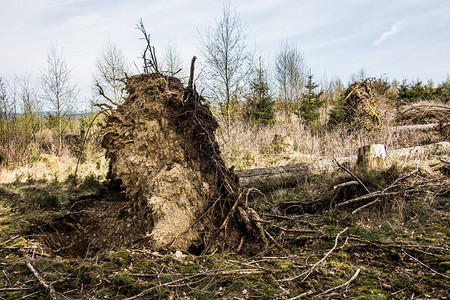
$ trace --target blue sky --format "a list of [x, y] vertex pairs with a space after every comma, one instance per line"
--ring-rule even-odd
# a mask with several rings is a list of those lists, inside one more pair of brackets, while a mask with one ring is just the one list
[[[363, 68], [368, 76], [385, 76], [390, 79], [427, 80], [432, 79], [435, 83], [445, 81], [450, 71], [450, 1], [446, 0], [318, 0], [314, 1], [292, 0], [242, 0], [231, 2], [247, 27], [247, 41], [250, 49], [256, 49], [256, 54], [273, 62], [282, 41], [298, 42], [306, 64], [317, 78], [339, 78], [345, 82], [349, 81], [352, 75]], [[0, 75], [7, 78], [17, 74], [29, 73], [36, 78], [45, 63], [46, 53], [52, 42], [64, 51], [65, 59], [72, 71], [73, 81], [78, 83], [84, 98], [89, 97], [95, 58], [109, 40], [122, 49], [130, 63], [135, 62], [140, 65], [139, 56], [143, 47], [139, 32], [135, 28], [138, 19], [142, 18], [154, 42], [157, 52], [161, 54], [169, 41], [174, 44], [187, 65], [194, 54], [201, 63], [202, 58], [198, 47], [200, 34], [220, 17], [224, 1], [214, 0], [47, 0], [0, 0]]]

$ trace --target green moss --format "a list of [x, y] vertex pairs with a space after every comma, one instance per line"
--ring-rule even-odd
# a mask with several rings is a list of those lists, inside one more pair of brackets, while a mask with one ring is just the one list
[[398, 274], [397, 273], [396, 278], [394, 278], [391, 285], [396, 290], [400, 290], [409, 286], [410, 285], [412, 280], [411, 279], [408, 275], [404, 274]]
[[86, 285], [95, 285], [101, 282], [104, 275], [104, 273], [101, 267], [101, 266], [89, 263], [85, 263], [76, 268], [75, 271], [75, 277], [76, 275], [75, 283], [77, 286]]
[[448, 270], [450, 270], [450, 261], [444, 261], [439, 263], [437, 271], [441, 272], [442, 273], [447, 273]]
[[157, 286], [151, 290], [150, 295], [151, 295], [153, 299], [166, 299], [171, 295], [171, 291], [165, 287]]
[[125, 286], [130, 285], [133, 281], [132, 277], [130, 276], [128, 272], [119, 272], [115, 274], [110, 278], [110, 280], [111, 284], [115, 287], [121, 287]]
[[381, 294], [375, 294], [369, 293], [371, 294], [364, 294], [359, 296], [353, 299], [362, 300], [380, 300], [387, 299], [386, 296], [385, 296]]
[[23, 295], [19, 292], [8, 292], [7, 295], [6, 299], [9, 300], [14, 300], [23, 298]]
[[115, 296], [116, 295], [116, 291], [114, 291], [108, 288], [105, 288], [98, 290], [96, 294], [96, 298], [99, 299], [110, 299], [110, 298]]
[[17, 239], [16, 239], [11, 246], [13, 247], [17, 247], [21, 248], [26, 246], [28, 245], [28, 241], [25, 238], [21, 237]]

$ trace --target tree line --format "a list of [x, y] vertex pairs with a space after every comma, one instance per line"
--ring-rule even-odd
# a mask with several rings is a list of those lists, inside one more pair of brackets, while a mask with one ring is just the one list
[[[247, 28], [242, 22], [239, 14], [230, 4], [226, 4], [218, 21], [200, 33], [201, 70], [195, 79], [195, 85], [208, 100], [211, 108], [227, 128], [236, 121], [243, 121], [253, 126], [270, 126], [279, 120], [291, 121], [295, 120], [314, 130], [327, 127], [337, 120], [343, 103], [344, 84], [340, 79], [328, 80], [324, 78], [319, 81], [307, 66], [300, 48], [295, 42], [285, 41], [280, 46], [273, 63], [256, 56], [254, 51], [249, 48], [246, 40]], [[83, 135], [88, 123], [85, 116], [74, 121], [70, 114], [73, 110], [80, 90], [72, 79], [71, 69], [67, 64], [62, 51], [55, 45], [51, 45], [47, 53], [46, 64], [39, 74], [37, 87], [31, 85], [30, 75], [18, 76], [7, 79], [0, 76], [0, 164], [11, 166], [30, 161], [34, 153], [48, 152], [59, 156], [63, 151], [67, 134]], [[131, 76], [134, 72], [120, 48], [109, 41], [96, 57], [93, 85], [94, 94], [91, 107], [107, 111], [119, 105], [126, 96], [125, 81], [127, 76]], [[410, 102], [430, 100], [448, 103], [450, 99], [450, 78], [436, 86], [431, 82], [399, 82], [382, 77], [371, 80], [378, 93], [392, 100]], [[176, 76], [187, 82], [181, 57], [173, 43], [167, 46], [159, 58], [141, 19], [136, 27], [142, 34], [146, 45], [142, 53], [143, 66], [134, 68], [143, 73], [156, 71], [168, 76]], [[352, 82], [364, 80], [367, 76], [362, 71], [352, 78]], [[49, 104], [53, 113], [46, 115], [42, 114], [43, 103]]]

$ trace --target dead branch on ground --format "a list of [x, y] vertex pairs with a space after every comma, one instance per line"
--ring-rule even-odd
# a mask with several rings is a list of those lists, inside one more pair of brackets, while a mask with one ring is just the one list
[[372, 193], [370, 191], [358, 177], [352, 172], [347, 168], [338, 162], [337, 159], [334, 159], [335, 163], [342, 169], [350, 175], [361, 185], [368, 193]]
[[348, 287], [348, 286], [351, 282], [357, 278], [361, 270], [358, 268], [357, 270], [351, 278], [346, 282], [342, 284], [335, 287], [329, 289], [317, 295], [318, 296], [322, 296], [329, 293], [333, 291], [344, 287]]
[[40, 274], [34, 267], [31, 262], [31, 258], [30, 258], [27, 256], [25, 256], [25, 260], [26, 266], [27, 268], [38, 281], [41, 286], [48, 292], [49, 296], [52, 300], [56, 300], [57, 299], [55, 290], [54, 289], [52, 285], [47, 284], [43, 278]]
[[310, 268], [306, 271], [300, 274], [290, 278], [279, 280], [277, 281], [282, 282], [287, 282], [292, 281], [304, 276], [305, 277], [301, 280], [303, 281], [307, 279], [311, 273], [311, 272], [315, 270], [316, 267], [326, 260], [329, 255], [337, 248], [338, 241], [340, 236], [348, 230], [348, 226], [336, 235], [334, 246], [326, 253], [324, 257], [317, 262]]

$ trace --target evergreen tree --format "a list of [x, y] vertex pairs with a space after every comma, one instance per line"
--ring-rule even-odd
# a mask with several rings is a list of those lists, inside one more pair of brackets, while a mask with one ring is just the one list
[[296, 112], [296, 114], [300, 117], [310, 126], [315, 126], [318, 119], [320, 115], [319, 110], [323, 103], [319, 98], [321, 93], [317, 93], [316, 90], [319, 85], [314, 80], [314, 76], [310, 73], [307, 78], [307, 81], [305, 87], [305, 91], [302, 96], [302, 100]]
[[275, 117], [274, 108], [275, 102], [270, 92], [269, 87], [267, 82], [266, 73], [262, 66], [261, 60], [260, 58], [260, 63], [254, 79], [250, 84], [251, 91], [247, 98], [247, 110], [245, 116], [248, 121], [253, 122], [258, 124], [269, 125], [273, 125], [275, 121]]

